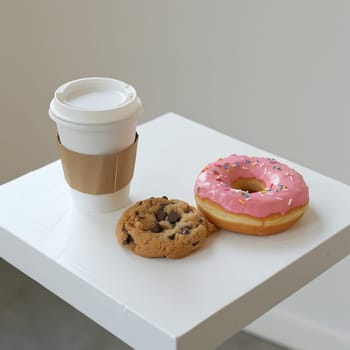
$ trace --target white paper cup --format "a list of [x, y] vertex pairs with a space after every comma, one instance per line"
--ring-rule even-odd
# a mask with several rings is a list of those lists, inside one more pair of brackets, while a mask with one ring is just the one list
[[[121, 81], [108, 78], [85, 78], [66, 83], [57, 89], [50, 104], [49, 113], [51, 119], [55, 121], [61, 142], [64, 147], [75, 152], [92, 155], [102, 155], [118, 153], [132, 145], [135, 139], [137, 121], [143, 110], [141, 102], [134, 88], [128, 84]], [[83, 193], [72, 188], [72, 198], [76, 207], [85, 211], [103, 212], [114, 211], [126, 205], [129, 200], [129, 185], [118, 191], [110, 194], [94, 195]]]

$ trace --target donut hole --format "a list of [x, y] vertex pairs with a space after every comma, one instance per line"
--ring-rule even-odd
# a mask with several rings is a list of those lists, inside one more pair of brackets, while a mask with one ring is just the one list
[[231, 186], [232, 188], [248, 192], [249, 193], [253, 193], [263, 191], [266, 187], [265, 183], [262, 181], [258, 179], [254, 178], [240, 178], [232, 182]]

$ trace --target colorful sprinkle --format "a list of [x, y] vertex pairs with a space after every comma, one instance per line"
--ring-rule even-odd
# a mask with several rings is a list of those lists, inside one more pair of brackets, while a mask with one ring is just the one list
[[246, 200], [249, 200], [250, 198], [250, 194], [249, 196], [248, 192], [244, 191], [241, 191], [242, 196], [244, 196]]
[[244, 200], [240, 199], [239, 198], [239, 202], [243, 205], [246, 205], [246, 202]]
[[291, 206], [293, 200], [291, 197], [288, 201], [288, 206]]
[[242, 167], [242, 169], [246, 170], [250, 169], [247, 167]]
[[225, 169], [226, 174], [229, 174], [230, 170], [230, 164], [228, 163], [224, 163], [223, 166], [224, 171]]
[[278, 162], [273, 158], [271, 158], [267, 157], [266, 159], [268, 159], [270, 163], [270, 164], [274, 164]]

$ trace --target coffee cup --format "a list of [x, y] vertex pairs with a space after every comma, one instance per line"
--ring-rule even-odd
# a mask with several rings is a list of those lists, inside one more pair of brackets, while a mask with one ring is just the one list
[[78, 209], [94, 212], [110, 212], [121, 208], [128, 204], [129, 198], [130, 181], [133, 174], [137, 143], [136, 124], [143, 110], [141, 102], [135, 90], [130, 84], [115, 79], [95, 77], [75, 80], [64, 84], [57, 89], [50, 104], [49, 115], [57, 126], [57, 140], [65, 177], [71, 189], [73, 202]]

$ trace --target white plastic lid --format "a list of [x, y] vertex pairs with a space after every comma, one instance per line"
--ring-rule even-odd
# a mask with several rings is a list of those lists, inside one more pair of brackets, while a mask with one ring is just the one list
[[141, 103], [134, 88], [130, 85], [121, 81], [109, 78], [104, 78], [94, 77], [92, 78], [85, 78], [76, 80], [66, 83], [58, 88], [50, 104], [49, 115], [54, 120], [58, 119], [75, 124], [104, 124], [113, 122], [127, 118], [134, 115], [142, 108]]

